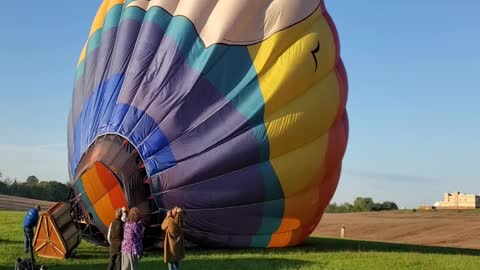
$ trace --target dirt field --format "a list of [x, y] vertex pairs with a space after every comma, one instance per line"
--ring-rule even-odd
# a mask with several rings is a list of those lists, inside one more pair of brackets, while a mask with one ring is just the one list
[[325, 214], [313, 235], [332, 237], [340, 237], [340, 229], [342, 224], [345, 224], [345, 238], [360, 240], [366, 240], [403, 243], [438, 246], [470, 248], [480, 249], [480, 212], [470, 211], [431, 211], [425, 212], [396, 211], [392, 212], [355, 213], [341, 214]]
[[40, 205], [42, 209], [42, 211], [47, 209], [55, 203], [53, 202], [43, 201], [31, 199], [16, 197], [4, 195], [0, 195], [0, 210], [5, 210], [24, 211], [36, 205]]

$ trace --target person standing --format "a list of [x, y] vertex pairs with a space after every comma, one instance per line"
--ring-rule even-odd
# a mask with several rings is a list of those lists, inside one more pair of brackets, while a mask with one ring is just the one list
[[121, 220], [125, 223], [127, 220], [128, 215], [126, 207], [123, 207], [121, 208], [122, 214]]
[[143, 239], [143, 225], [141, 224], [140, 217], [139, 209], [135, 207], [130, 210], [127, 220], [124, 226], [124, 231], [123, 240], [121, 246], [122, 257], [121, 268], [123, 270], [133, 270], [138, 269], [138, 263], [140, 259], [143, 252], [142, 237]]
[[40, 206], [38, 204], [35, 208], [31, 208], [27, 210], [26, 215], [23, 222], [24, 236], [24, 245], [25, 253], [31, 252], [30, 253], [32, 269], [34, 267], [35, 263], [33, 249], [33, 247], [34, 229], [37, 225], [39, 217]]
[[181, 208], [175, 207], [172, 211], [168, 211], [167, 215], [161, 226], [165, 232], [164, 247], [164, 262], [168, 264], [169, 270], [176, 270], [180, 269], [179, 263], [185, 257], [184, 242], [183, 229], [182, 231], [183, 223], [183, 212]]
[[35, 208], [31, 208], [27, 210], [26, 215], [23, 222], [24, 236], [24, 243], [25, 253], [27, 253], [31, 251], [33, 252], [33, 245], [34, 229], [37, 225], [39, 217], [40, 206], [38, 204]]
[[109, 261], [108, 270], [121, 270], [121, 258], [122, 260], [121, 246], [123, 238], [124, 230], [124, 223], [121, 218], [122, 218], [122, 209], [119, 208], [115, 210], [115, 220], [111, 224], [109, 228], [107, 239], [110, 245], [109, 250]]

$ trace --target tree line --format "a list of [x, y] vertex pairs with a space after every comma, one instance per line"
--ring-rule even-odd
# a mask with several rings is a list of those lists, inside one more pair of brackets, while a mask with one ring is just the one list
[[23, 197], [33, 199], [51, 201], [66, 201], [71, 187], [70, 183], [63, 183], [55, 181], [41, 181], [35, 176], [29, 176], [25, 182], [18, 182], [17, 179], [12, 179], [8, 177], [4, 178], [0, 171], [0, 194], [14, 196]]
[[367, 197], [365, 198], [361, 197], [357, 197], [354, 202], [353, 205], [349, 203], [345, 203], [338, 205], [335, 203], [329, 204], [325, 210], [326, 213], [341, 213], [360, 212], [383, 211], [398, 210], [398, 206], [395, 202], [387, 201], [381, 203], [379, 202], [375, 203], [371, 198]]

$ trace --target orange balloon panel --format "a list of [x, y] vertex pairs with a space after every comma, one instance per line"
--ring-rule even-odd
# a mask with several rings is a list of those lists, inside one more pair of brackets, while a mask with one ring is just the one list
[[114, 219], [114, 213], [116, 208], [127, 207], [127, 202], [123, 191], [116, 177], [100, 162], [96, 162], [92, 167], [83, 174], [76, 184], [82, 196], [82, 201], [84, 201], [95, 222], [101, 229], [105, 230]]

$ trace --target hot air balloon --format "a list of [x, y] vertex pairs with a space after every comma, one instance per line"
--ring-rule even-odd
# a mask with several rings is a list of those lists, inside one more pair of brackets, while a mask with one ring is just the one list
[[297, 245], [307, 238], [319, 222], [337, 187], [348, 137], [347, 100], [347, 77], [339, 52], [339, 41], [335, 27], [322, 0], [234, 0], [136, 0], [104, 0], [93, 22], [89, 36], [76, 68], [73, 97], [68, 126], [69, 169], [72, 186], [70, 200], [75, 203], [74, 214], [88, 240], [98, 243], [104, 242], [108, 226], [114, 217], [114, 209], [122, 206], [139, 208], [146, 228], [145, 240], [152, 244], [158, 243], [162, 237], [159, 227], [165, 210], [178, 206], [185, 209], [185, 238], [190, 244], [215, 247], [280, 247]]

